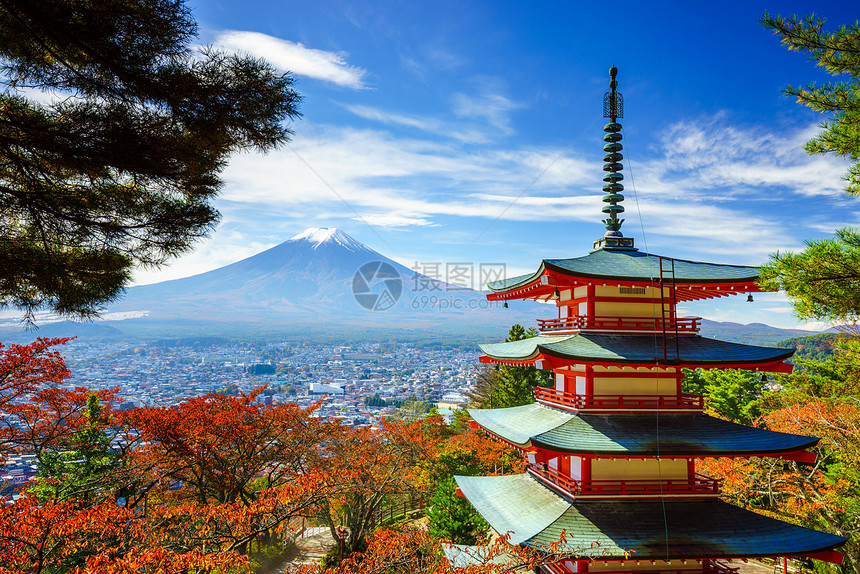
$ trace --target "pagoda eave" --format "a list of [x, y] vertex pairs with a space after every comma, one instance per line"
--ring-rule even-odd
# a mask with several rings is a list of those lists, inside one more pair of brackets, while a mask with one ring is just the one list
[[557, 552], [569, 552], [578, 557], [603, 560], [648, 559], [717, 559], [783, 556], [808, 556], [837, 558], [834, 548], [844, 543], [846, 538], [793, 525], [740, 508], [714, 498], [687, 500], [572, 500], [563, 496], [527, 474], [490, 477], [454, 477], [464, 495], [498, 533], [510, 533], [509, 542], [542, 549], [557, 542]]
[[[536, 362], [542, 361], [546, 361], [546, 365], [550, 364], [546, 356], [540, 354], [532, 358], [525, 358], [521, 360], [503, 359], [493, 357], [486, 355], [479, 356], [479, 362], [485, 364], [503, 365], [525, 367], [534, 367]], [[545, 366], [544, 368], [557, 368], [550, 366]]]
[[[533, 273], [489, 283], [489, 300], [532, 299], [558, 299], [557, 290], [574, 288], [587, 285], [629, 287], [646, 287], [660, 285], [670, 285], [675, 287], [675, 297], [683, 302], [744, 293], [763, 292], [756, 283], [758, 276], [758, 269], [754, 267], [713, 264], [667, 258], [636, 251], [598, 249], [584, 257], [569, 259], [543, 260], [537, 270]], [[661, 274], [660, 265], [670, 264], [672, 271], [665, 269]]]
[[694, 335], [687, 335], [680, 337], [665, 337], [660, 334], [612, 335], [582, 332], [578, 334], [558, 335], [541, 335], [527, 339], [480, 345], [485, 357], [480, 358], [482, 362], [505, 364], [532, 365], [540, 369], [561, 368], [576, 364], [615, 366], [673, 366], [693, 368], [740, 368], [750, 370], [764, 370], [778, 372], [790, 372], [791, 366], [781, 364], [795, 353], [793, 349], [781, 349], [726, 342]]
[[[494, 291], [486, 295], [487, 300], [499, 301], [523, 299], [546, 300], [558, 299], [557, 291], [590, 285], [625, 287], [650, 287], [660, 284], [659, 280], [626, 279], [599, 277], [590, 278], [585, 276], [570, 277], [548, 270], [529, 282], [507, 290]], [[707, 283], [675, 282], [675, 298], [680, 301], [694, 301], [740, 294], [765, 292], [753, 281], [745, 282], [731, 281], [733, 282]]]
[[[752, 456], [763, 458], [775, 458], [810, 463], [814, 463], [816, 457], [815, 453], [804, 450], [793, 449], [784, 451], [766, 450], [761, 451], [741, 450], [728, 450], [710, 451], [692, 448], [671, 450], [656, 448], [637, 450], [633, 452], [608, 454], [604, 451], [581, 449], [565, 450], [559, 449], [559, 445], [533, 438], [521, 445], [517, 445], [498, 435], [494, 435], [501, 441], [522, 450], [528, 451], [538, 449], [548, 454], [560, 456], [578, 455], [584, 458], [619, 460], [628, 460], [644, 458], [661, 458], [670, 460], [687, 458], [703, 459], [732, 458], [748, 458]], [[807, 448], [815, 446], [819, 439], [815, 439]]]
[[505, 442], [524, 450], [542, 449], [549, 457], [573, 455], [607, 458], [676, 457], [701, 458], [747, 456], [778, 457], [805, 462], [814, 461], [814, 453], [803, 452], [819, 443], [818, 438], [749, 427], [700, 413], [676, 413], [659, 415], [659, 427], [655, 427], [656, 413], [638, 413], [600, 414], [564, 411], [534, 403], [528, 405], [498, 409], [468, 409], [469, 414], [480, 427]]
[[675, 366], [680, 368], [697, 369], [739, 369], [763, 372], [784, 373], [791, 373], [794, 366], [786, 363], [781, 360], [767, 363], [750, 362], [746, 363], [711, 362], [711, 363], [687, 361], [666, 361], [659, 358], [647, 363], [642, 362], [618, 360], [610, 362], [604, 361], [597, 361], [582, 357], [560, 357], [542, 353], [534, 357], [520, 360], [499, 358], [483, 355], [479, 357], [479, 363], [525, 367], [534, 367], [538, 369], [560, 369], [579, 364], [601, 367], [633, 367], [637, 369], [646, 368]]

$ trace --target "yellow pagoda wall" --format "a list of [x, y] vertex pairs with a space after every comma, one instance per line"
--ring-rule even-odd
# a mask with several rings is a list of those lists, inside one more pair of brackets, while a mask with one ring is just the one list
[[675, 378], [649, 377], [602, 378], [596, 375], [593, 380], [594, 395], [677, 395], [677, 384]]
[[[604, 285], [596, 285], [594, 289], [594, 314], [599, 317], [615, 317], [658, 318], [662, 317], [661, 308], [661, 296], [659, 287], [639, 287], [635, 288]], [[564, 317], [575, 315], [583, 316], [588, 314], [588, 289], [585, 285], [573, 289], [560, 291], [557, 303], [560, 308], [559, 316]], [[665, 313], [670, 313], [674, 311], [671, 299], [670, 287], [663, 287]], [[617, 299], [613, 301], [601, 301], [601, 298]]]
[[[639, 299], [645, 302], [660, 301], [660, 288], [651, 286], [630, 288], [611, 285], [595, 285], [595, 297], [624, 297], [633, 300]], [[667, 298], [671, 296], [669, 287], [664, 287], [664, 293]], [[585, 290], [582, 295], [585, 296]]]
[[644, 369], [639, 369], [632, 367], [604, 367], [596, 366], [588, 372], [584, 365], [574, 365], [567, 369], [555, 371], [555, 387], [557, 391], [580, 395], [586, 394], [588, 376], [591, 377], [594, 395], [676, 395], [678, 391], [678, 373], [674, 367], [662, 368], [658, 370]]
[[688, 465], [686, 459], [662, 459], [649, 458], [645, 459], [596, 459], [591, 461], [591, 480], [652, 480], [656, 481], [679, 480], [686, 480], [688, 476]]
[[[645, 302], [611, 302], [595, 301], [595, 315], [599, 317], [625, 317], [648, 318], [658, 318], [662, 317], [659, 303]], [[667, 304], [666, 309], [667, 312], [671, 311], [671, 306]]]

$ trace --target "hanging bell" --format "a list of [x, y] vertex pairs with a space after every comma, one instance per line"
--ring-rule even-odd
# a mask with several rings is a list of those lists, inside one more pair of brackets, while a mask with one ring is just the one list
[[508, 308], [508, 303], [506, 300], [503, 305], [503, 308]]
[[747, 302], [754, 302], [754, 301], [752, 293], [749, 293], [747, 298]]

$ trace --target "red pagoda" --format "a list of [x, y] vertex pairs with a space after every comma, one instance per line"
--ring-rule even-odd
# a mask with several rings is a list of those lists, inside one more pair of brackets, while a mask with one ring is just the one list
[[490, 300], [531, 299], [556, 303], [558, 318], [538, 322], [540, 335], [524, 340], [482, 345], [481, 362], [553, 370], [555, 387], [536, 388], [534, 404], [502, 409], [469, 409], [475, 423], [497, 438], [527, 453], [529, 464], [526, 474], [488, 477], [456, 477], [460, 491], [498, 533], [511, 533], [510, 543], [539, 547], [557, 541], [565, 532], [564, 548], [576, 557], [543, 567], [549, 572], [732, 572], [724, 560], [766, 557], [807, 557], [841, 564], [842, 555], [834, 549], [847, 539], [772, 519], [720, 501], [720, 481], [697, 474], [696, 461], [710, 457], [775, 457], [808, 463], [816, 458], [808, 449], [818, 442], [817, 438], [780, 433], [736, 424], [703, 414], [704, 397], [682, 393], [682, 368], [736, 368], [767, 372], [789, 372], [792, 351], [725, 342], [698, 336], [700, 318], [681, 318], [676, 315], [677, 303], [759, 291], [755, 267], [702, 263], [642, 253], [620, 232], [623, 195], [621, 127], [622, 103], [613, 66], [609, 92], [604, 96], [605, 136], [604, 194], [605, 234], [583, 258], [543, 260], [535, 273], [490, 283]]

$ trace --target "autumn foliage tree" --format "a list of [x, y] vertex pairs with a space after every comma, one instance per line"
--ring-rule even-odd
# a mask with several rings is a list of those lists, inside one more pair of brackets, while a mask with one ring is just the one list
[[566, 539], [566, 535], [546, 547], [534, 548], [510, 545], [506, 534], [485, 545], [465, 548], [457, 547], [432, 537], [426, 529], [407, 527], [396, 530], [380, 529], [370, 536], [367, 549], [363, 552], [352, 555], [336, 567], [326, 568], [321, 565], [305, 566], [288, 570], [288, 574], [495, 574], [507, 572], [539, 572], [541, 566], [574, 556], [598, 558], [602, 553], [591, 548], [585, 548], [562, 552], [559, 549]]
[[[521, 471], [522, 457], [474, 429], [448, 427], [436, 415], [412, 422], [379, 420], [374, 427], [354, 428], [315, 417], [315, 406], [303, 409], [293, 405], [265, 406], [258, 401], [262, 388], [246, 395], [208, 394], [168, 407], [145, 407], [119, 413], [112, 408], [116, 390], [68, 389], [69, 373], [54, 346], [64, 341], [56, 340], [3, 348], [0, 357], [0, 381], [3, 385], [1, 453], [34, 452], [40, 462], [41, 474], [16, 500], [0, 504], [0, 572], [11, 573], [215, 571], [250, 572], [252, 550], [268, 543], [276, 546], [306, 519], [320, 519], [331, 528], [344, 523], [350, 531], [342, 572], [410, 571], [450, 571], [439, 542], [424, 532], [379, 530], [379, 510], [407, 496], [427, 496], [441, 484], [452, 486], [451, 475]], [[546, 554], [521, 554], [521, 549], [507, 548], [522, 564], [546, 559]], [[473, 571], [490, 571], [492, 563]]]
[[292, 518], [319, 514], [322, 501], [339, 492], [330, 472], [303, 468], [305, 454], [319, 445], [322, 423], [312, 416], [313, 410], [293, 406], [267, 407], [255, 404], [256, 393], [231, 397], [212, 395], [187, 401], [174, 407], [141, 409], [121, 414], [110, 409], [112, 393], [57, 387], [70, 376], [60, 356], [50, 347], [63, 341], [39, 341], [31, 345], [5, 347], [0, 358], [0, 375], [4, 383], [2, 453], [35, 452], [43, 470], [36, 484], [14, 502], [0, 505], [0, 563], [11, 572], [66, 572], [80, 567], [92, 572], [129, 572], [230, 569], [236, 572], [249, 571], [248, 546], [262, 538], [288, 534]]
[[82, 388], [69, 389], [61, 386], [71, 376], [61, 356], [53, 347], [66, 343], [69, 339], [40, 339], [29, 345], [0, 346], [0, 432], [0, 462], [11, 453], [33, 453], [40, 467], [39, 494], [44, 497], [62, 499], [69, 497], [89, 499], [108, 492], [116, 496], [123, 486], [112, 480], [120, 464], [122, 445], [109, 450], [109, 431], [111, 415], [110, 405], [115, 395], [115, 388], [96, 392]]
[[196, 501], [203, 506], [211, 502], [247, 505], [254, 501], [261, 488], [279, 485], [311, 471], [307, 466], [307, 457], [320, 447], [326, 435], [325, 427], [313, 414], [315, 406], [305, 409], [293, 404], [265, 406], [258, 403], [257, 398], [264, 389], [260, 388], [248, 395], [231, 396], [214, 393], [187, 399], [175, 406], [138, 408], [123, 415], [123, 421], [138, 434], [145, 444], [135, 451], [134, 458], [142, 466], [146, 466], [158, 490], [175, 499]]
[[334, 473], [341, 488], [340, 493], [325, 502], [321, 519], [329, 528], [335, 541], [335, 528], [342, 523], [350, 532], [343, 551], [347, 554], [364, 550], [367, 537], [377, 524], [379, 510], [396, 496], [417, 492], [418, 479], [416, 469], [432, 450], [441, 427], [439, 416], [430, 419], [411, 422], [388, 422], [380, 419], [375, 427], [350, 428], [335, 423], [324, 449], [317, 452], [317, 457], [313, 464], [318, 468], [328, 468]]
[[[132, 508], [118, 504], [117, 495], [128, 484], [125, 464], [104, 464], [104, 435], [111, 429], [110, 390], [97, 394], [85, 389], [59, 388], [70, 376], [59, 353], [51, 348], [66, 340], [39, 340], [30, 345], [5, 347], [0, 354], [0, 378], [2, 382], [2, 456], [23, 452], [34, 453], [44, 471], [32, 492], [25, 492], [17, 501], [0, 503], [0, 562], [7, 572], [64, 572], [79, 568], [91, 571], [146, 571], [164, 567], [175, 568], [182, 564], [206, 568], [228, 563], [241, 567], [246, 562], [238, 553], [225, 554], [216, 548], [213, 553], [165, 551], [162, 537], [137, 517]], [[72, 452], [80, 456], [64, 458], [63, 454]]]
[[53, 347], [65, 343], [68, 339], [40, 339], [29, 345], [15, 345], [5, 346], [0, 342], [0, 414], [2, 418], [0, 429], [0, 457], [21, 448], [23, 438], [18, 424], [13, 424], [17, 414], [27, 409], [21, 405], [28, 399], [47, 388], [62, 382], [71, 376], [61, 356]]

